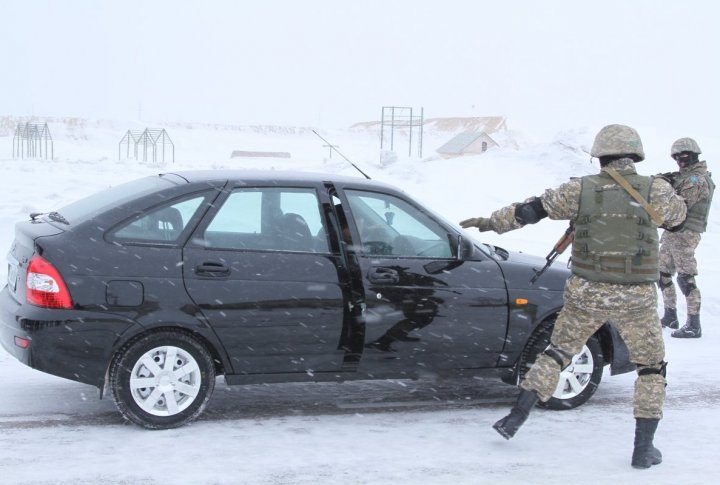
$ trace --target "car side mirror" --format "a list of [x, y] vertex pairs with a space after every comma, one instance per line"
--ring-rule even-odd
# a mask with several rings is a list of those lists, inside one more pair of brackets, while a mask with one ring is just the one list
[[470, 259], [474, 253], [474, 245], [472, 240], [464, 238], [462, 235], [458, 235], [457, 256], [458, 260], [463, 260]]

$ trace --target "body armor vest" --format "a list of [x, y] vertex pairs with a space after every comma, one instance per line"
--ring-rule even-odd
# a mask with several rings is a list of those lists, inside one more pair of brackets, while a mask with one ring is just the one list
[[688, 209], [687, 215], [682, 230], [687, 230], [702, 233], [706, 231], [710, 207], [715, 187], [714, 183], [709, 172], [694, 172], [690, 171], [680, 175], [677, 179], [675, 185], [679, 187], [691, 176], [704, 177], [707, 183], [709, 191], [708, 197], [700, 200]]
[[[602, 173], [581, 178], [582, 185], [578, 215], [575, 221], [575, 235], [573, 243], [571, 265], [573, 273], [592, 281], [627, 284], [655, 282], [659, 279], [658, 264], [659, 246], [657, 229], [650, 216], [632, 197], [607, 174]], [[652, 177], [637, 175], [634, 171], [617, 170], [649, 203]]]

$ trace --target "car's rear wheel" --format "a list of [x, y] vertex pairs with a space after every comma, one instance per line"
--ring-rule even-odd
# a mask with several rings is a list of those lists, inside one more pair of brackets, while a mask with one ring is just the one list
[[[580, 353], [574, 356], [570, 365], [560, 373], [558, 385], [550, 400], [537, 404], [541, 407], [558, 410], [563, 410], [575, 408], [587, 402], [595, 392], [602, 379], [604, 360], [600, 344], [596, 336], [592, 336], [586, 343]], [[520, 369], [522, 379], [538, 356], [549, 344], [553, 328], [554, 321], [550, 321], [542, 323], [531, 339], [521, 359]]]
[[116, 406], [125, 418], [141, 426], [151, 429], [165, 429], [181, 426], [197, 418], [205, 408], [214, 388], [215, 378], [214, 364], [211, 356], [204, 345], [185, 333], [164, 331], [146, 335], [121, 349], [113, 361], [110, 371], [110, 384]]

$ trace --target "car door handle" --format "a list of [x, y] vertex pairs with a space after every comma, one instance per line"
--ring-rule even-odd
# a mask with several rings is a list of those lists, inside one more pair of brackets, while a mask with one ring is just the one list
[[212, 262], [205, 262], [200, 264], [195, 267], [195, 273], [200, 276], [218, 277], [222, 277], [229, 276], [231, 272], [230, 268], [227, 267], [220, 263]]
[[400, 281], [399, 273], [397, 270], [390, 268], [380, 267], [370, 269], [368, 276], [369, 280], [373, 283], [386, 284], [396, 284]]

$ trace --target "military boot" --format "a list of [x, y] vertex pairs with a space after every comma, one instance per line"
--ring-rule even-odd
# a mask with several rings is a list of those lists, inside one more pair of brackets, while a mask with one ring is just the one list
[[539, 399], [535, 392], [523, 389], [518, 397], [517, 401], [508, 415], [495, 423], [492, 427], [507, 440], [511, 439], [526, 420], [530, 412]]
[[671, 329], [679, 329], [679, 324], [677, 316], [677, 309], [673, 308], [665, 308], [665, 312], [662, 318], [661, 317], [661, 322], [663, 327], [667, 327]]
[[632, 467], [644, 469], [662, 462], [662, 455], [660, 451], [653, 446], [654, 435], [660, 419], [636, 418], [636, 424], [634, 444], [634, 449], [631, 463]]
[[700, 323], [699, 314], [694, 315], [688, 315], [687, 323], [681, 328], [672, 332], [671, 336], [677, 338], [700, 338], [702, 334]]

